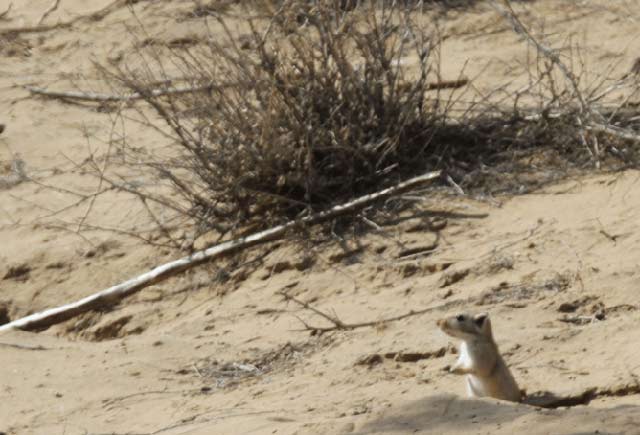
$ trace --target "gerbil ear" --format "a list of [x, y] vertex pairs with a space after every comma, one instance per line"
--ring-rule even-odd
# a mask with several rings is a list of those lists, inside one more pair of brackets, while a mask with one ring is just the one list
[[474, 316], [474, 322], [479, 329], [484, 329], [485, 325], [489, 323], [489, 317], [487, 313], [481, 313]]
[[487, 337], [492, 337], [492, 333], [491, 322], [488, 313], [481, 313], [476, 315], [475, 315], [473, 319], [474, 323], [480, 332]]

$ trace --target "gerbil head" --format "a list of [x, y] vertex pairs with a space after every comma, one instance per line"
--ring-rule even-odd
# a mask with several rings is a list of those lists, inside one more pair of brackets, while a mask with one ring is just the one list
[[464, 340], [476, 338], [482, 336], [493, 340], [490, 319], [488, 313], [481, 313], [474, 315], [466, 313], [461, 313], [456, 315], [438, 320], [437, 325], [442, 331], [451, 336]]

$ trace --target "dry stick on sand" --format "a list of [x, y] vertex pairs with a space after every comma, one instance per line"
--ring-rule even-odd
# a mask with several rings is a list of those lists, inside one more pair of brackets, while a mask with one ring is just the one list
[[412, 310], [403, 314], [378, 320], [353, 323], [344, 323], [334, 315], [328, 314], [314, 307], [307, 302], [302, 301], [283, 291], [279, 293], [284, 297], [286, 301], [291, 301], [329, 321], [334, 326], [322, 327], [312, 326], [308, 324], [303, 320], [299, 318], [298, 319], [304, 326], [306, 330], [317, 333], [321, 333], [338, 330], [350, 330], [367, 327], [371, 327], [402, 320], [409, 317], [425, 314], [432, 311], [449, 309], [455, 306], [461, 306], [469, 303], [470, 299], [464, 300], [454, 300], [438, 306], [425, 308], [418, 310]]
[[[126, 95], [121, 95], [105, 94], [89, 92], [63, 91], [54, 91], [38, 87], [27, 86], [23, 87], [32, 94], [55, 99], [69, 99], [82, 101], [103, 102], [125, 102], [144, 99], [150, 97], [158, 97], [168, 95], [172, 95], [210, 91], [217, 87], [221, 87], [234, 86], [230, 83], [223, 83], [219, 85], [209, 84], [200, 86], [188, 87], [180, 87], [165, 89], [157, 89], [149, 90], [147, 95], [136, 92]], [[427, 84], [427, 90], [456, 89], [464, 86], [469, 83], [469, 79], [462, 79], [458, 80], [447, 80]]]
[[43, 14], [37, 24], [39, 26], [43, 23], [46, 18], [57, 9], [59, 5], [61, 0], [54, 0], [54, 1], [51, 5]]
[[465, 78], [454, 80], [444, 80], [427, 84], [426, 90], [432, 90], [453, 89], [457, 89], [465, 86], [469, 83], [469, 79]]
[[36, 351], [45, 350], [49, 350], [51, 349], [41, 346], [42, 345], [34, 346], [25, 345], [10, 343], [6, 343], [0, 342], [0, 347], [6, 347], [23, 350]]
[[9, 3], [9, 5], [6, 10], [1, 13], [0, 14], [0, 20], [4, 20], [7, 19], [8, 15], [11, 10], [13, 6], [13, 3]]
[[172, 95], [210, 91], [213, 89], [214, 85], [209, 84], [205, 85], [192, 87], [179, 87], [167, 89], [162, 89], [150, 90], [148, 95], [143, 95], [137, 92], [126, 95], [117, 95], [68, 91], [52, 91], [38, 87], [24, 86], [30, 93], [50, 98], [61, 99], [69, 99], [85, 101], [102, 102], [123, 102], [138, 100], [150, 97], [158, 97], [166, 95]]
[[288, 231], [300, 225], [313, 225], [362, 208], [372, 203], [404, 192], [419, 185], [441, 178], [441, 171], [435, 171], [418, 176], [378, 192], [363, 196], [344, 204], [333, 207], [325, 211], [283, 224], [249, 236], [227, 241], [191, 255], [157, 267], [146, 273], [120, 284], [111, 287], [72, 303], [33, 314], [0, 326], [0, 333], [11, 329], [34, 330], [39, 330], [67, 320], [88, 311], [108, 304], [112, 304], [149, 286], [165, 280], [197, 265], [231, 253], [273, 240], [282, 236]]
[[36, 33], [46, 32], [57, 29], [68, 28], [77, 22], [85, 20], [86, 21], [96, 21], [100, 20], [112, 12], [122, 7], [128, 6], [130, 4], [130, 0], [115, 0], [103, 8], [87, 15], [80, 15], [74, 18], [64, 22], [60, 22], [56, 24], [48, 25], [41, 25], [20, 27], [0, 29], [0, 35], [11, 34]]
[[610, 125], [604, 125], [591, 122], [586, 128], [593, 131], [606, 133], [620, 138], [626, 140], [640, 142], [640, 135], [634, 132], [614, 126]]

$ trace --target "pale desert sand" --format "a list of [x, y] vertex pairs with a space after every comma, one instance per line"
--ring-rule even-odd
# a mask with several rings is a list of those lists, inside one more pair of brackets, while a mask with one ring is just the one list
[[[302, 272], [291, 266], [302, 259], [301, 249], [284, 245], [272, 251], [258, 270], [217, 283], [214, 264], [146, 289], [106, 312], [90, 313], [39, 333], [11, 332], [0, 336], [0, 431], [9, 434], [407, 434], [640, 434], [640, 369], [638, 291], [640, 272], [640, 176], [637, 171], [581, 175], [526, 195], [482, 201], [450, 196], [424, 198], [422, 211], [348, 243], [350, 252], [330, 242], [315, 247], [317, 262]], [[69, 28], [0, 37], [0, 120], [7, 128], [0, 136], [0, 167], [6, 177], [15, 154], [25, 161], [29, 175], [57, 186], [91, 193], [97, 182], [71, 170], [70, 160], [82, 161], [89, 148], [81, 128], [103, 137], [109, 133], [109, 115], [89, 107], [32, 97], [21, 86], [30, 84], [58, 89], [108, 90], [97, 79], [92, 62], [126, 58], [131, 42], [124, 29], [136, 21], [124, 7], [96, 22], [78, 21]], [[72, 200], [30, 181], [0, 188], [0, 278], [24, 264], [23, 273], [0, 281], [0, 300], [7, 303], [10, 318], [69, 302], [129, 278], [180, 255], [106, 232], [83, 233], [97, 248], [71, 231], [60, 229], [55, 220], [80, 217], [86, 208], [46, 217]], [[451, 341], [435, 327], [436, 318], [462, 309], [490, 312], [499, 345], [519, 384], [529, 392], [549, 390], [564, 395], [596, 390], [589, 404], [551, 410], [487, 399], [467, 400], [462, 379], [445, 371], [454, 360]], [[530, 15], [546, 21], [546, 32], [560, 39], [573, 32], [583, 39], [584, 54], [596, 69], [619, 60], [611, 75], [623, 76], [639, 53], [638, 26], [640, 8], [633, 1], [595, 1], [582, 8], [570, 1], [542, 0], [525, 3]], [[525, 59], [525, 43], [483, 2], [474, 8], [452, 11], [447, 19], [443, 74], [453, 77], [468, 60], [467, 75], [485, 70], [479, 81], [509, 77], [510, 63]], [[141, 1], [133, 6], [151, 36], [163, 42], [202, 31], [202, 22], [175, 19], [194, 5], [178, 1]], [[378, 320], [431, 306], [433, 311], [378, 327], [309, 335], [297, 317], [315, 325], [329, 326], [324, 320], [281, 299], [282, 289], [347, 322]], [[116, 194], [102, 198], [91, 216], [103, 226], [115, 227], [136, 217], [127, 212], [131, 201]], [[35, 25], [51, 0], [16, 1], [0, 29]], [[62, 22], [104, 7], [109, 1], [64, 0], [44, 23]], [[131, 126], [128, 137], [140, 147], [154, 147], [162, 138]], [[437, 245], [431, 256], [404, 259], [397, 257], [402, 249]], [[9, 6], [1, 0], [0, 13]]]

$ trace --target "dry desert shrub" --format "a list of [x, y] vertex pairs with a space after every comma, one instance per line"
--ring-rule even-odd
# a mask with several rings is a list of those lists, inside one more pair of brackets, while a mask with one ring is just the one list
[[[635, 79], [613, 80], [602, 76], [588, 81], [579, 51], [571, 44], [568, 58], [572, 64], [529, 34], [510, 7], [501, 11], [517, 32], [524, 35], [532, 54], [523, 68], [529, 76], [526, 85], [517, 89], [497, 82], [493, 93], [475, 93], [471, 86], [460, 92], [441, 88], [438, 26], [415, 25], [414, 18], [421, 16], [422, 2], [359, 2], [355, 8], [338, 1], [264, 1], [246, 10], [245, 34], [229, 26], [224, 14], [208, 9], [206, 19], [210, 34], [199, 43], [165, 50], [153, 44], [140, 50], [137, 67], [125, 66], [103, 70], [111, 82], [141, 96], [158, 116], [151, 119], [141, 107], [147, 126], [163, 133], [170, 144], [168, 152], [160, 155], [136, 148], [125, 139], [117, 141], [122, 165], [156, 178], [152, 188], [115, 182], [103, 173], [99, 174], [115, 186], [173, 212], [197, 234], [213, 229], [223, 236], [238, 230], [261, 229], [316, 212], [375, 191], [427, 170], [444, 170], [447, 181], [459, 191], [519, 192], [565, 176], [570, 168], [637, 165], [637, 119], [628, 108], [638, 89]], [[623, 104], [607, 104], [606, 96], [628, 86]], [[185, 92], [176, 89], [175, 72], [187, 88]], [[454, 79], [454, 88], [466, 82]]]
[[[156, 160], [126, 144], [122, 151], [129, 163], [142, 163], [170, 187], [182, 211], [203, 226], [225, 232], [240, 225], [270, 225], [316, 211], [377, 189], [428, 168], [431, 140], [442, 122], [440, 110], [425, 104], [425, 96], [437, 75], [433, 58], [435, 37], [412, 23], [409, 9], [394, 7], [370, 7], [354, 12], [347, 12], [333, 2], [312, 2], [291, 1], [282, 3], [268, 22], [248, 20], [249, 34], [239, 37], [220, 16], [213, 24], [223, 30], [195, 48], [172, 51], [170, 61], [151, 49], [143, 54], [145, 69], [123, 69], [109, 72], [111, 79], [142, 95], [169, 128], [171, 139], [175, 141], [174, 155]], [[163, 76], [167, 63], [182, 71], [192, 86], [204, 88], [208, 91], [157, 96], [150, 91], [167, 80]]]

